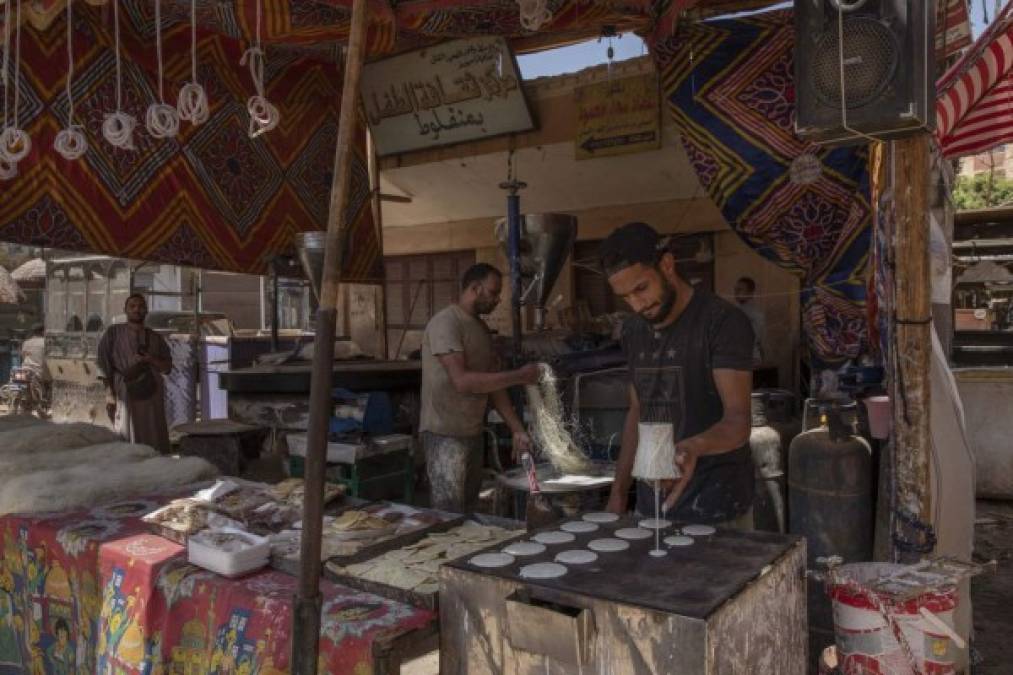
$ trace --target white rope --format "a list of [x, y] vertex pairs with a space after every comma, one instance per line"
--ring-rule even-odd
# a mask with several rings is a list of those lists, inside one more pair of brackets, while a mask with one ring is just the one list
[[[15, 58], [14, 75], [12, 80], [6, 80], [5, 89], [12, 83], [14, 90], [13, 103], [13, 126], [6, 126], [6, 114], [4, 128], [0, 135], [0, 159], [6, 160], [10, 164], [16, 164], [29, 154], [32, 146], [30, 136], [19, 126], [20, 93], [19, 89], [20, 75], [21, 17], [21, 5], [19, 1], [16, 5], [15, 32]], [[5, 50], [5, 79], [9, 55]], [[9, 30], [5, 30], [9, 42]], [[9, 0], [4, 4], [11, 4]]]
[[261, 44], [261, 0], [257, 0], [256, 7], [255, 38], [254, 44], [244, 52], [239, 65], [249, 65], [251, 77], [257, 93], [248, 99], [247, 108], [250, 115], [249, 136], [254, 138], [275, 128], [280, 120], [280, 114], [277, 108], [266, 99], [264, 87], [264, 67], [265, 53]]
[[74, 71], [74, 65], [72, 35], [72, 8], [73, 0], [67, 0], [67, 40], [68, 72], [66, 82], [66, 92], [69, 110], [68, 114], [67, 127], [57, 133], [53, 143], [54, 150], [66, 159], [70, 161], [78, 159], [85, 154], [88, 148], [88, 144], [81, 125], [74, 125], [74, 104], [72, 86]]
[[517, 0], [520, 12], [520, 21], [521, 25], [525, 30], [533, 32], [539, 30], [541, 26], [548, 22], [552, 19], [552, 13], [547, 6], [547, 0]]
[[109, 143], [115, 147], [127, 150], [134, 150], [133, 134], [137, 121], [135, 117], [122, 111], [122, 83], [119, 20], [118, 6], [120, 0], [113, 0], [116, 83], [116, 112], [105, 115], [102, 130], [103, 135]]
[[167, 105], [164, 98], [164, 73], [161, 32], [161, 0], [155, 0], [156, 46], [156, 53], [158, 73], [158, 95], [159, 101], [150, 105], [146, 112], [146, 127], [152, 136], [159, 139], [176, 136], [179, 132], [180, 120], [176, 107]]
[[[7, 129], [7, 111], [10, 102], [7, 97], [7, 91], [8, 73], [10, 69], [10, 2], [5, 2], [3, 6], [3, 72], [0, 72], [0, 83], [3, 87], [3, 123], [0, 127], [0, 131]], [[0, 180], [9, 180], [17, 175], [17, 163], [10, 161], [0, 152]]]
[[181, 119], [188, 121], [195, 125], [203, 124], [209, 117], [209, 104], [206, 92], [202, 85], [198, 82], [197, 71], [196, 0], [191, 0], [191, 80], [182, 87], [179, 93], [177, 101], [177, 111]]

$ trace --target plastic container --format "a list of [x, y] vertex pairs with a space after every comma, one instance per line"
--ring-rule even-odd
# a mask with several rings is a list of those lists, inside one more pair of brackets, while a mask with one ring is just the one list
[[[856, 563], [844, 565], [836, 569], [837, 581], [829, 584], [829, 593], [832, 600], [839, 669], [845, 675], [864, 673], [888, 673], [896, 675], [914, 675], [918, 673], [943, 675], [956, 672], [955, 665], [958, 651], [951, 638], [922, 615], [922, 609], [927, 610], [952, 630], [954, 625], [954, 612], [958, 604], [956, 587], [947, 587], [924, 592], [916, 597], [901, 601], [860, 587], [903, 567], [887, 563]], [[879, 607], [884, 608], [893, 619], [910, 651], [910, 657], [897, 639], [894, 630]], [[911, 656], [917, 669], [912, 668]]]
[[873, 438], [883, 440], [889, 438], [892, 425], [892, 409], [890, 403], [890, 396], [879, 395], [865, 398], [864, 400], [868, 413], [870, 432]]
[[[190, 537], [188, 543], [188, 562], [226, 577], [232, 578], [242, 576], [265, 566], [269, 563], [271, 550], [270, 540], [235, 528], [206, 529]], [[234, 550], [227, 550], [213, 540], [226, 535], [230, 535], [241, 542]]]

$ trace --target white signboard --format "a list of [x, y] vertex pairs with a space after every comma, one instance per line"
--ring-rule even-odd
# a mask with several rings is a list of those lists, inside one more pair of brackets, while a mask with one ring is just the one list
[[378, 154], [387, 155], [463, 142], [532, 129], [534, 125], [522, 88], [515, 60], [504, 39], [499, 37], [484, 37], [448, 42], [426, 49], [392, 57], [364, 66], [360, 89], [365, 109]]

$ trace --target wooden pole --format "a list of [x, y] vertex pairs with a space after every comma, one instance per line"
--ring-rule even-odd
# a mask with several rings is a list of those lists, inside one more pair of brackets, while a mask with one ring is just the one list
[[896, 214], [895, 262], [894, 373], [894, 483], [892, 529], [893, 556], [898, 561], [917, 559], [929, 551], [934, 541], [930, 528], [932, 499], [930, 477], [931, 331], [932, 327], [929, 229], [930, 135], [920, 134], [893, 143], [892, 176]]
[[[372, 134], [367, 133], [367, 152], [370, 181], [370, 186], [372, 193], [372, 207], [374, 223], [381, 261], [383, 257], [383, 246], [382, 203], [380, 188], [379, 163]], [[381, 283], [377, 294], [376, 311], [376, 324], [380, 329], [379, 352], [384, 360], [391, 358], [389, 352], [387, 318], [385, 299], [386, 290], [385, 285]]]
[[366, 0], [353, 0], [350, 36], [346, 55], [333, 178], [330, 200], [323, 275], [317, 321], [314, 358], [312, 367], [307, 455], [304, 470], [305, 487], [303, 525], [301, 543], [301, 570], [293, 617], [291, 669], [295, 675], [314, 675], [317, 670], [322, 599], [319, 590], [321, 571], [321, 546], [327, 436], [331, 405], [335, 328], [340, 290], [344, 219], [351, 168], [353, 133], [355, 128], [359, 83], [364, 56], [366, 24]]

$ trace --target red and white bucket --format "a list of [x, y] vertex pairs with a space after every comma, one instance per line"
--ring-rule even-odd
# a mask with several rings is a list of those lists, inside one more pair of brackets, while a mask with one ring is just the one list
[[[954, 673], [957, 649], [950, 636], [922, 614], [923, 607], [952, 630], [948, 632], [953, 635], [954, 615], [959, 599], [954, 586], [925, 592], [912, 599], [898, 602], [888, 596], [875, 593], [864, 586], [903, 567], [887, 563], [853, 563], [835, 568], [834, 581], [828, 581], [828, 590], [832, 600], [839, 669], [845, 675], [944, 675]], [[898, 631], [906, 644], [907, 651], [897, 639]]]

